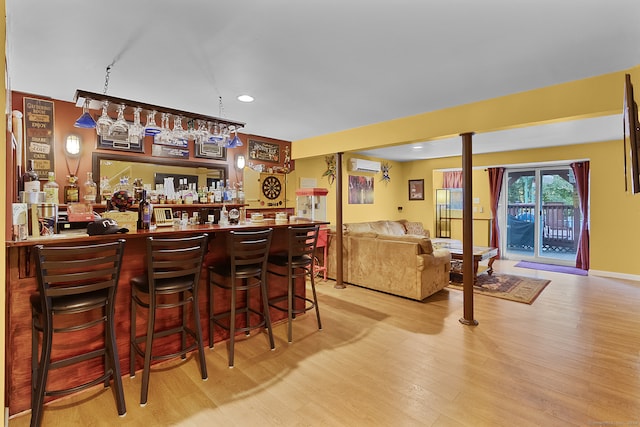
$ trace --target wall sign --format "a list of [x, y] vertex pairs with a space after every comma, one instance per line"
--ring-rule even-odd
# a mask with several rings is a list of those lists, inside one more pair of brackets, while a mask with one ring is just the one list
[[54, 102], [50, 101], [25, 97], [24, 100], [24, 119], [26, 152], [24, 157], [27, 161], [33, 158], [34, 162], [34, 168], [38, 175], [40, 180], [46, 180], [48, 176], [48, 171], [54, 171], [54, 135], [53, 131], [54, 127]]
[[264, 161], [278, 163], [280, 162], [280, 146], [277, 144], [248, 139], [248, 154], [250, 160]]

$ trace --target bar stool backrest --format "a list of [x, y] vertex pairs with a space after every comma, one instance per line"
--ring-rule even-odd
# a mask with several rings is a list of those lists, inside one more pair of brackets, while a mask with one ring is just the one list
[[228, 252], [230, 256], [232, 272], [245, 266], [259, 267], [262, 271], [266, 271], [266, 267], [272, 236], [273, 229], [270, 228], [266, 230], [245, 232], [233, 231], [229, 232], [228, 247]]
[[289, 236], [288, 243], [289, 247], [288, 254], [290, 263], [313, 263], [319, 232], [319, 225], [314, 226], [296, 227], [289, 227], [288, 230]]
[[181, 238], [156, 239], [152, 237], [147, 237], [147, 270], [150, 294], [154, 292], [155, 284], [157, 281], [168, 280], [176, 280], [185, 279], [196, 286], [199, 282], [203, 259], [206, 252], [208, 236], [206, 233], [200, 236]]
[[41, 245], [35, 245], [36, 255], [37, 279], [43, 312], [51, 313], [51, 298], [70, 296], [107, 289], [109, 293], [109, 300], [113, 301], [120, 274], [120, 270], [125, 241], [121, 239], [115, 242], [100, 244], [69, 247], [45, 247]]

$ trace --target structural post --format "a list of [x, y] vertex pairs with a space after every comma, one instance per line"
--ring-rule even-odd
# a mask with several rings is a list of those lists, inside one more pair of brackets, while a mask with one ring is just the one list
[[472, 137], [473, 133], [461, 133], [462, 141], [462, 158], [463, 180], [463, 291], [464, 309], [463, 318], [458, 319], [462, 324], [469, 325], [477, 325], [478, 323], [474, 318], [474, 298], [473, 287], [474, 283], [473, 244], [472, 178]]
[[336, 282], [334, 287], [338, 289], [344, 289], [346, 286], [343, 281], [343, 200], [342, 191], [343, 187], [342, 182], [343, 178], [342, 167], [343, 153], [341, 152], [336, 153], [336, 176], [335, 180], [336, 188], [336, 243]]

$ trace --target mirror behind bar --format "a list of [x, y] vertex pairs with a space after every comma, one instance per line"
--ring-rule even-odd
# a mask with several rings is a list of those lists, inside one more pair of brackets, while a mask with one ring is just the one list
[[107, 153], [93, 153], [92, 166], [94, 181], [99, 184], [101, 177], [107, 176], [113, 189], [122, 176], [127, 176], [131, 185], [136, 178], [141, 178], [144, 184], [152, 184], [152, 188], [155, 188], [155, 183], [162, 182], [164, 177], [173, 176], [176, 186], [182, 176], [187, 178], [189, 182], [197, 182], [197, 188], [211, 186], [213, 182], [224, 181], [228, 175], [226, 166], [180, 160], [122, 155]]

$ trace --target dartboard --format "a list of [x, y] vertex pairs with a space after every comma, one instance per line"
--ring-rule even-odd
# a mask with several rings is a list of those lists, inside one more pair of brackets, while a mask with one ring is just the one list
[[263, 179], [262, 186], [262, 191], [265, 197], [271, 200], [275, 199], [279, 197], [282, 189], [280, 180], [274, 176], [269, 176]]

